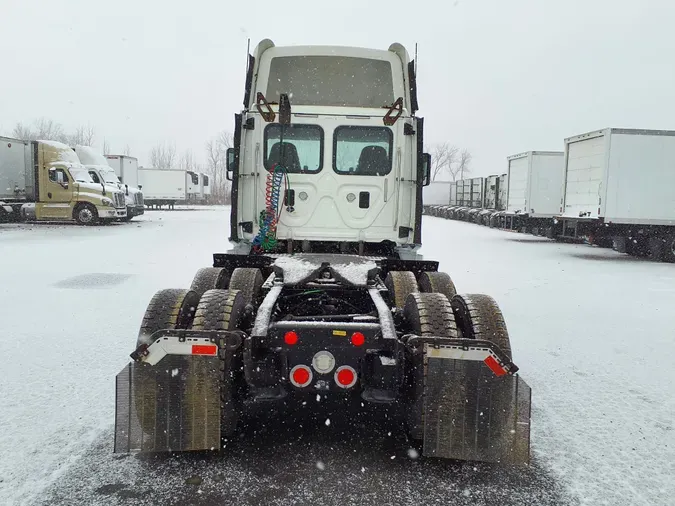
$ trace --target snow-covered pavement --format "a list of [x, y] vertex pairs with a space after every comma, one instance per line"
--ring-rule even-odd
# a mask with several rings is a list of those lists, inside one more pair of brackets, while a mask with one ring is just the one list
[[[441, 269], [451, 274], [460, 292], [483, 292], [493, 295], [502, 306], [512, 339], [514, 359], [533, 392], [533, 473], [522, 480], [514, 473], [480, 465], [468, 479], [465, 468], [442, 467], [434, 462], [395, 460], [386, 463], [365, 461], [401, 452], [396, 446], [365, 455], [354, 445], [353, 469], [343, 468], [324, 454], [326, 476], [346, 486], [325, 485], [324, 504], [333, 504], [343, 493], [355, 501], [370, 489], [381, 499], [389, 479], [399, 494], [389, 503], [466, 501], [470, 504], [488, 504], [493, 498], [485, 490], [499, 491], [501, 482], [517, 504], [669, 505], [675, 496], [675, 407], [672, 360], [675, 355], [675, 333], [671, 311], [675, 304], [675, 265], [648, 262], [589, 246], [561, 244], [466, 223], [424, 217], [424, 255], [441, 261]], [[114, 378], [127, 361], [143, 312], [153, 292], [164, 287], [188, 287], [196, 269], [211, 264], [211, 253], [226, 251], [230, 212], [224, 208], [194, 211], [150, 212], [130, 224], [93, 229], [73, 226], [0, 226], [0, 431], [0, 504], [123, 503], [125, 498], [142, 502], [148, 483], [137, 483], [145, 462], [136, 458], [114, 459], [110, 454], [113, 416]], [[212, 491], [234, 489], [234, 480], [249, 504], [278, 493], [288, 476], [299, 463], [278, 462], [289, 449], [262, 451], [256, 445], [255, 464], [247, 461], [245, 452], [224, 462], [204, 460], [184, 464], [193, 472], [213, 478]], [[322, 500], [318, 478], [312, 478], [317, 490], [299, 487], [304, 495], [278, 496], [290, 505]], [[305, 449], [312, 469], [324, 446], [339, 450], [340, 438]], [[179, 502], [186, 492], [179, 489], [166, 504], [208, 503], [206, 495]], [[358, 475], [379, 472], [372, 481], [359, 484]], [[161, 476], [168, 476], [178, 463], [166, 461]], [[426, 475], [435, 489], [418, 490]], [[222, 483], [224, 465], [233, 483]], [[178, 475], [173, 486], [183, 487], [185, 476]]]

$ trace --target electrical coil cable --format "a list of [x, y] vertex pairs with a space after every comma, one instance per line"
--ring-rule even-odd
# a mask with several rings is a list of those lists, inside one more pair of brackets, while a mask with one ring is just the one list
[[272, 170], [268, 172], [266, 180], [265, 199], [265, 209], [260, 213], [259, 222], [259, 231], [252, 243], [254, 250], [258, 252], [263, 251], [268, 252], [274, 250], [277, 244], [276, 230], [281, 213], [279, 206], [282, 182], [286, 191], [289, 187], [288, 175], [285, 168], [279, 164], [275, 164]]

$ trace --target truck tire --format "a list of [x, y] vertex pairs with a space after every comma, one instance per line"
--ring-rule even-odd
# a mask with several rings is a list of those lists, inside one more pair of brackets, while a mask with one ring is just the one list
[[157, 292], [152, 298], [146, 310], [138, 335], [137, 346], [144, 344], [151, 344], [150, 336], [159, 330], [170, 329], [188, 329], [192, 322], [199, 302], [199, 296], [195, 291], [180, 289], [164, 289]]
[[420, 276], [418, 280], [420, 291], [424, 293], [442, 293], [450, 300], [457, 294], [456, 289], [454, 284], [449, 275], [443, 272], [423, 272]]
[[[212, 289], [205, 292], [200, 300], [192, 326], [193, 330], [233, 330], [237, 329], [246, 308], [245, 296], [242, 292], [235, 290]], [[235, 432], [240, 415], [241, 409], [240, 398], [237, 394], [242, 376], [235, 373], [242, 367], [237, 359], [221, 348], [219, 352], [220, 356], [221, 385], [220, 391], [221, 399], [221, 436], [229, 437]]]
[[[404, 320], [408, 331], [420, 337], [440, 337], [457, 338], [458, 334], [455, 318], [450, 301], [441, 293], [410, 293], [407, 299], [404, 310]], [[424, 368], [424, 353], [413, 353], [406, 361], [406, 375], [409, 380], [408, 387], [406, 417], [406, 421], [410, 437], [415, 440], [422, 440], [424, 433], [424, 389], [425, 383]]]
[[230, 279], [229, 271], [224, 268], [205, 267], [198, 270], [191, 284], [190, 290], [197, 292], [200, 297], [207, 291], [213, 289], [227, 289]]
[[80, 225], [94, 225], [98, 223], [99, 219], [98, 213], [96, 207], [91, 204], [87, 203], [83, 203], [75, 207], [73, 213], [73, 217], [76, 222]]
[[385, 285], [389, 292], [390, 300], [393, 306], [402, 311], [409, 295], [413, 293], [419, 293], [417, 281], [413, 272], [409, 271], [390, 271], [385, 278]]
[[462, 337], [468, 339], [479, 339], [492, 342], [511, 360], [512, 354], [510, 340], [502, 312], [493, 298], [482, 294], [458, 294], [452, 298], [451, 303], [459, 331], [462, 333]]
[[246, 304], [253, 304], [255, 305], [259, 298], [263, 282], [262, 274], [260, 270], [256, 268], [236, 268], [232, 273], [229, 282], [228, 288], [231, 290], [237, 290], [241, 292]]

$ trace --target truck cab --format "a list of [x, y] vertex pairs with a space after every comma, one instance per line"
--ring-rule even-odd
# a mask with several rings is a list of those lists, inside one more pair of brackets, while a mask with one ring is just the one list
[[122, 183], [113, 168], [107, 162], [106, 158], [91, 147], [78, 145], [73, 149], [87, 169], [92, 180], [96, 183], [101, 185], [104, 192], [111, 191], [123, 191], [126, 210], [126, 215], [120, 219], [124, 221], [129, 221], [134, 217], [144, 214], [144, 207], [142, 193], [139, 189]]
[[249, 58], [243, 111], [235, 116], [234, 147], [228, 150], [228, 179], [232, 179], [231, 241], [239, 253], [281, 251], [333, 251], [379, 254], [415, 260], [421, 241], [422, 187], [428, 184], [430, 155], [423, 153], [423, 119], [414, 115], [418, 108], [414, 65], [404, 47], [396, 43], [385, 50], [331, 46], [276, 47], [271, 40], [263, 40]]
[[102, 220], [110, 221], [122, 218], [127, 214], [123, 202], [123, 194], [117, 190], [104, 196], [101, 186], [92, 180], [85, 166], [81, 164], [77, 154], [65, 144], [53, 141], [32, 141], [36, 178], [36, 193], [34, 202], [22, 205], [21, 214], [24, 219], [49, 220], [74, 220], [81, 224], [92, 224]]

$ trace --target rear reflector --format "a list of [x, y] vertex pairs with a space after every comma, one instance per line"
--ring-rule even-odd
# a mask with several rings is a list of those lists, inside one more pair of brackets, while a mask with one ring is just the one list
[[302, 388], [307, 386], [311, 383], [313, 375], [311, 370], [308, 366], [302, 365], [297, 365], [291, 369], [290, 376], [290, 380], [293, 385], [297, 387]]
[[352, 367], [348, 366], [340, 366], [336, 371], [334, 377], [337, 385], [342, 388], [350, 388], [355, 385], [357, 380], [357, 376], [356, 372]]
[[499, 377], [505, 375], [506, 371], [497, 361], [493, 356], [489, 355], [484, 359], [484, 363], [492, 370], [495, 375]]
[[194, 355], [208, 355], [213, 356], [217, 355], [217, 345], [192, 345], [191, 353]]

